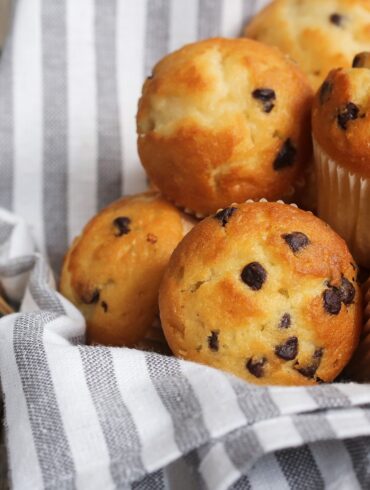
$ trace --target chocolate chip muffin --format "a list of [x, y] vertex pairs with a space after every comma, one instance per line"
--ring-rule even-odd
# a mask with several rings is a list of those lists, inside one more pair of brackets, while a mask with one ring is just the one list
[[344, 241], [326, 224], [312, 214], [283, 203], [258, 202], [233, 205], [216, 213], [195, 226], [176, 249], [171, 258], [160, 289], [160, 314], [165, 335], [174, 354], [183, 358], [207, 364], [233, 373], [251, 382], [260, 384], [303, 385], [332, 381], [343, 369], [357, 345], [361, 326], [361, 293], [356, 281], [357, 269]]
[[365, 267], [370, 267], [370, 102], [370, 53], [361, 53], [354, 58], [353, 68], [332, 70], [315, 97], [312, 119], [318, 194], [318, 214], [334, 228], [347, 242], [352, 253], [359, 264]]
[[153, 191], [142, 194], [123, 198], [113, 203], [98, 214], [87, 224], [82, 233], [74, 242], [66, 256], [62, 271], [60, 289], [63, 295], [78, 307], [86, 318], [87, 326], [87, 338], [90, 343], [121, 346], [132, 346], [144, 338], [148, 330], [156, 320], [158, 309], [158, 289], [165, 268], [173, 250], [193, 224], [174, 207]]
[[153, 183], [175, 204], [201, 215], [208, 215], [233, 202], [242, 202], [249, 198], [256, 199], [265, 198], [274, 200], [292, 194], [294, 185], [311, 155], [311, 143], [309, 135], [309, 116], [313, 93], [303, 73], [278, 50], [247, 39], [223, 39], [217, 38], [190, 44], [167, 56], [155, 66], [152, 76], [145, 82], [137, 116], [138, 146], [141, 161]]
[[275, 0], [257, 15], [245, 28], [245, 35], [251, 38], [279, 48], [296, 60], [308, 76], [315, 90], [319, 87], [330, 70], [339, 67], [350, 67], [353, 58], [357, 52], [370, 50], [370, 0]]

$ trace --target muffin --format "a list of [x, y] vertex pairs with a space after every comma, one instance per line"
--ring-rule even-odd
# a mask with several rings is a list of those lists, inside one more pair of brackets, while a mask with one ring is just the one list
[[133, 196], [123, 198], [113, 203], [98, 214], [87, 224], [82, 233], [73, 243], [64, 260], [60, 286], [61, 293], [79, 308], [85, 317], [87, 325], [87, 338], [90, 343], [121, 346], [132, 346], [142, 340], [155, 321], [158, 313], [158, 289], [165, 268], [173, 250], [191, 226], [191, 222], [186, 218], [173, 206], [160, 197], [158, 193], [149, 192]]
[[167, 56], [155, 66], [152, 76], [145, 82], [137, 114], [138, 148], [141, 161], [151, 180], [169, 200], [199, 216], [208, 215], [233, 202], [242, 202], [249, 198], [256, 199], [265, 198], [273, 200], [292, 194], [295, 181], [300, 177], [311, 154], [310, 127], [310, 108], [313, 94], [304, 74], [278, 50], [247, 39], [227, 39], [215, 38], [191, 44]]
[[330, 70], [339, 67], [350, 67], [352, 60], [356, 53], [363, 51], [370, 50], [370, 0], [276, 0], [257, 15], [247, 24], [244, 33], [247, 37], [278, 47], [296, 61], [308, 76], [315, 91], [323, 81]]
[[361, 326], [361, 293], [356, 282], [356, 267], [344, 241], [326, 224], [312, 214], [283, 203], [258, 202], [233, 205], [206, 219], [194, 227], [174, 251], [160, 287], [160, 314], [164, 332], [170, 347], [175, 355], [228, 371], [250, 382], [260, 384], [305, 385], [331, 381], [341, 372], [357, 345]]
[[354, 59], [354, 68], [332, 70], [316, 95], [314, 102], [312, 120], [318, 194], [318, 214], [334, 228], [347, 242], [352, 253], [360, 265], [370, 268], [370, 104], [370, 67], [367, 54], [363, 53]]

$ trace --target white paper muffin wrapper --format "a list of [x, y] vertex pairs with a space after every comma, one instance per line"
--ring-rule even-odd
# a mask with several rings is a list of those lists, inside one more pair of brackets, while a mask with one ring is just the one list
[[364, 178], [359, 175], [350, 172], [331, 159], [314, 140], [314, 150], [317, 179], [318, 199], [318, 215], [332, 227], [347, 243], [356, 261], [364, 267], [370, 267], [370, 179]]

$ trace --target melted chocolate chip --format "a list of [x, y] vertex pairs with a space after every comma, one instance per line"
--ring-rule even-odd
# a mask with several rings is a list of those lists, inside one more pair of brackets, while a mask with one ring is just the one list
[[275, 348], [275, 354], [279, 357], [285, 360], [292, 360], [297, 356], [298, 350], [298, 341], [297, 337], [291, 337], [283, 344], [277, 345]]
[[341, 309], [341, 296], [340, 291], [336, 288], [329, 288], [331, 289], [326, 289], [323, 294], [323, 302], [325, 311], [333, 315], [337, 315], [340, 313]]
[[324, 81], [320, 89], [319, 95], [320, 103], [323, 104], [328, 101], [332, 92], [333, 88], [333, 84], [327, 80], [325, 81]]
[[313, 378], [321, 362], [321, 361], [323, 354], [323, 349], [321, 348], [317, 348], [319, 349], [316, 349], [313, 355], [311, 364], [305, 367], [299, 367], [298, 363], [294, 366], [294, 370], [295, 368], [299, 373], [305, 377], [309, 378]]
[[219, 333], [216, 331], [211, 331], [211, 335], [207, 337], [208, 341], [208, 345], [210, 349], [214, 351], [218, 351], [219, 349], [219, 341], [218, 337]]
[[113, 222], [113, 224], [116, 229], [115, 237], [116, 236], [118, 237], [127, 234], [131, 231], [129, 226], [131, 222], [131, 219], [127, 217], [123, 216], [124, 217], [117, 217]]
[[362, 58], [361, 54], [357, 54], [354, 58], [352, 63], [352, 67], [354, 68], [358, 68], [362, 66]]
[[263, 358], [255, 360], [256, 359], [250, 358], [246, 363], [246, 367], [249, 372], [254, 376], [257, 378], [260, 378], [264, 376], [264, 367], [267, 361], [267, 359], [263, 357]]
[[310, 244], [310, 240], [308, 238], [304, 233], [300, 232], [291, 232], [293, 233], [281, 235], [283, 236], [282, 237], [286, 242], [292, 251], [295, 253], [306, 247]]
[[340, 297], [342, 302], [347, 306], [351, 305], [354, 301], [355, 295], [355, 289], [353, 285], [349, 280], [344, 277], [343, 276], [341, 285], [339, 289]]
[[297, 151], [289, 137], [280, 149], [278, 154], [275, 159], [273, 166], [274, 170], [278, 171], [286, 167], [293, 166]]
[[102, 300], [101, 305], [105, 313], [108, 311], [108, 305], [104, 300], [103, 302]]
[[256, 291], [261, 289], [263, 285], [267, 278], [267, 273], [263, 266], [257, 262], [252, 262], [244, 267], [241, 273], [241, 278], [243, 282], [249, 286], [252, 290]]
[[289, 313], [285, 313], [281, 318], [279, 324], [279, 328], [283, 328], [285, 329], [290, 327], [291, 325], [291, 316]]
[[353, 60], [352, 67], [355, 68], [370, 68], [370, 52], [363, 52], [356, 55]]
[[[339, 287], [334, 286], [327, 282], [327, 284], [333, 292], [333, 296], [335, 304], [337, 303], [337, 297], [344, 305], [349, 306], [354, 302], [355, 294], [355, 289], [352, 283], [346, 278], [342, 277], [341, 283]], [[339, 308], [338, 314], [340, 309], [337, 305], [336, 307]]]
[[331, 23], [339, 27], [343, 26], [343, 25], [345, 18], [343, 15], [336, 13], [332, 13], [329, 18]]
[[356, 120], [359, 116], [359, 107], [354, 104], [355, 103], [349, 102], [340, 112], [337, 117], [337, 120], [338, 124], [343, 130], [347, 130], [347, 126], [348, 122], [352, 120]]
[[226, 208], [217, 212], [214, 216], [215, 219], [219, 220], [223, 227], [225, 227], [231, 217], [237, 209], [236, 207], [228, 207], [230, 208]]
[[93, 293], [87, 293], [83, 294], [81, 298], [84, 304], [95, 304], [99, 301], [100, 295], [100, 291], [97, 289], [96, 289], [91, 292]]
[[274, 90], [269, 88], [259, 88], [255, 90], [252, 93], [253, 98], [258, 99], [256, 100], [261, 100], [263, 104], [263, 109], [265, 113], [270, 113], [274, 107], [274, 103], [272, 102], [276, 100], [276, 95]]

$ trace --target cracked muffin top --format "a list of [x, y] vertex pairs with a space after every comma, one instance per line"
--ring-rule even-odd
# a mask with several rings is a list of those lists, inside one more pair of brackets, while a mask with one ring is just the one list
[[330, 158], [334, 160], [352, 173], [356, 173], [366, 178], [370, 178], [370, 52], [365, 52], [357, 54], [353, 61], [353, 68], [339, 69], [332, 70], [316, 94], [314, 101], [312, 115], [312, 126], [314, 139]]
[[169, 200], [200, 215], [208, 215], [232, 202], [242, 202], [249, 198], [256, 199], [265, 198], [273, 200], [290, 195], [294, 186], [311, 154], [310, 129], [310, 110], [313, 94], [307, 79], [297, 66], [276, 49], [248, 39], [227, 39], [215, 38], [188, 45], [162, 59], [154, 68], [153, 73], [144, 84], [137, 115], [138, 147], [141, 161], [152, 181]]
[[354, 56], [361, 51], [370, 50], [370, 0], [275, 0], [252, 19], [247, 25], [244, 32], [247, 37], [254, 39], [279, 48], [293, 59], [297, 61], [308, 77], [315, 91], [323, 81], [330, 70], [339, 67], [350, 67]]
[[253, 383], [262, 384], [305, 385], [332, 381], [343, 369], [357, 345], [361, 326], [361, 294], [356, 279], [357, 269], [344, 241], [326, 224], [312, 214], [282, 203], [259, 202], [234, 205], [218, 212], [196, 225], [177, 247], [171, 258], [160, 288], [160, 314], [165, 335], [174, 354], [183, 358], [207, 364], [233, 373]]
[[159, 285], [166, 266], [173, 250], [192, 225], [188, 218], [153, 191], [123, 198], [113, 203], [96, 215], [85, 227], [81, 235], [75, 239], [64, 260], [60, 287], [62, 294], [78, 307], [86, 318], [88, 342], [109, 345], [134, 345], [143, 338], [158, 314], [158, 295]]

